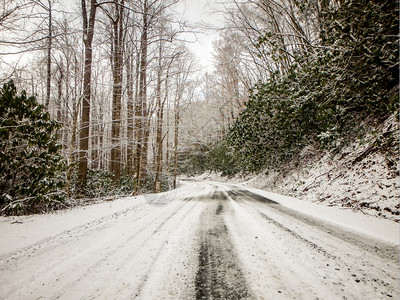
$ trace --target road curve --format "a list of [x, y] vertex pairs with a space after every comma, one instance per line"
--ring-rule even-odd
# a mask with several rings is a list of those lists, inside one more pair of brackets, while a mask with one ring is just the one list
[[400, 299], [399, 248], [366, 238], [284, 207], [273, 201], [241, 188], [207, 183], [192, 183], [188, 189], [165, 194], [147, 196], [147, 203], [134, 203], [129, 208], [97, 219], [14, 252], [0, 256], [0, 299], [377, 299]]

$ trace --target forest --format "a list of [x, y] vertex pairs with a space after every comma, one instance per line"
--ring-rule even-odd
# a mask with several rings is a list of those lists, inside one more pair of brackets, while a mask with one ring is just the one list
[[[394, 0], [224, 0], [213, 8], [213, 15], [224, 21], [220, 24], [193, 24], [182, 15], [183, 0], [70, 0], [0, 0], [0, 194], [0, 214], [24, 214], [45, 212], [94, 199], [163, 191], [176, 187], [178, 175], [188, 176], [214, 170], [227, 176], [241, 172], [260, 172], [266, 169], [280, 169], [309, 145], [324, 151], [338, 151], [353, 140], [361, 137], [372, 127], [399, 113], [399, 2]], [[188, 45], [205, 29], [220, 33], [213, 45], [213, 67], [211, 71], [203, 67]], [[389, 153], [398, 151], [399, 143], [394, 132], [380, 138], [378, 150]]]

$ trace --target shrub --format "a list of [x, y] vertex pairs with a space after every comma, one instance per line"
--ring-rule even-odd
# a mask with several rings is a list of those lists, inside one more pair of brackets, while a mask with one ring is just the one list
[[64, 163], [59, 151], [61, 147], [57, 142], [56, 131], [60, 126], [57, 122], [53, 121], [43, 106], [38, 104], [35, 97], [27, 97], [24, 90], [17, 96], [17, 89], [12, 81], [3, 86], [0, 92], [0, 207], [2, 214], [21, 214], [45, 212], [63, 205], [64, 197]]

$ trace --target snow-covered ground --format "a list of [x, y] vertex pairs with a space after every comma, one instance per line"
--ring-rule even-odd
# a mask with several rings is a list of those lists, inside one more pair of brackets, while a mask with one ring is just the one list
[[257, 175], [237, 175], [233, 178], [222, 177], [217, 174], [204, 174], [196, 178], [203, 180], [214, 180], [241, 183], [250, 187], [254, 187], [273, 192], [294, 197], [306, 201], [320, 203], [325, 205], [339, 207], [382, 218], [386, 218], [398, 222], [400, 217], [400, 163], [398, 151], [390, 155], [380, 153], [381, 137], [394, 132], [396, 141], [400, 141], [400, 132], [399, 123], [393, 116], [373, 132], [361, 140], [356, 141], [335, 155], [327, 152], [320, 152], [310, 147], [303, 150], [299, 157], [295, 159], [283, 169], [278, 171], [267, 170]]
[[379, 299], [400, 297], [399, 258], [399, 228], [397, 223], [335, 208], [323, 206], [243, 186], [210, 182], [185, 181], [180, 189], [161, 194], [119, 199], [46, 215], [0, 218], [0, 299], [195, 299], [344, 299]]

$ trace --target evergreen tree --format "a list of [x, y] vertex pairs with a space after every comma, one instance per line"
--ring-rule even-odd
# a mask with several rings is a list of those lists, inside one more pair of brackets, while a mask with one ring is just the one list
[[207, 156], [206, 161], [206, 166], [208, 170], [214, 171], [221, 172], [223, 176], [226, 175], [231, 175], [237, 173], [240, 169], [239, 165], [239, 161], [234, 157], [233, 152], [230, 148], [224, 141], [220, 143], [216, 144], [212, 147]]
[[14, 82], [8, 82], [0, 91], [0, 211], [4, 214], [22, 214], [43, 212], [61, 206], [64, 198], [63, 186], [64, 182], [62, 175], [64, 165], [63, 160], [59, 153], [60, 148], [55, 132], [61, 125], [50, 119], [50, 115], [46, 112], [44, 106], [38, 104], [35, 97], [27, 97], [24, 90], [18, 96]]

